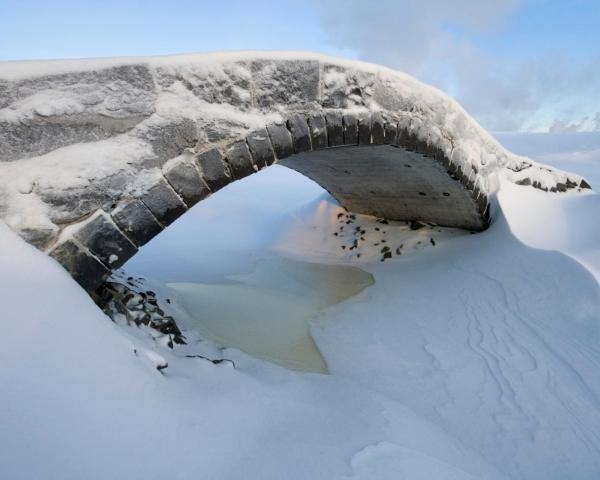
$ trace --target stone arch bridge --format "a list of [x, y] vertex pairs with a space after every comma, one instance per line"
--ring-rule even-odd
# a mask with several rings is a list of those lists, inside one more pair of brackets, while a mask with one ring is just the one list
[[118, 268], [142, 246], [192, 206], [232, 182], [277, 162], [296, 170], [320, 184], [348, 210], [396, 220], [416, 220], [477, 231], [486, 229], [490, 221], [490, 204], [500, 175], [519, 184], [553, 192], [590, 187], [582, 178], [536, 166], [532, 161], [507, 152], [446, 95], [405, 75], [380, 67], [310, 54], [240, 53], [153, 58], [50, 62], [6, 62], [0, 65], [0, 217], [24, 238], [59, 261], [86, 290], [92, 293], [112, 269]]

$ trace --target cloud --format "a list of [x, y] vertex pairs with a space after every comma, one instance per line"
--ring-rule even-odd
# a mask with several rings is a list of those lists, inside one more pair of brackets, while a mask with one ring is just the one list
[[513, 12], [522, 4], [522, 0], [497, 0], [491, 3], [478, 0], [459, 0], [451, 2], [444, 0], [380, 0], [376, 3], [359, 0], [334, 0], [320, 4], [324, 29], [330, 43], [338, 48], [354, 51], [360, 59], [383, 64], [409, 73], [448, 92], [488, 129], [497, 131], [532, 130], [576, 126], [581, 129], [600, 128], [600, 117], [591, 122], [594, 115], [586, 98], [600, 98], [600, 84], [597, 80], [600, 63], [598, 59], [581, 66], [574, 67], [567, 56], [563, 57], [558, 53], [545, 53], [538, 60], [520, 64], [491, 57], [479, 48], [472, 39], [490, 33], [500, 33]]

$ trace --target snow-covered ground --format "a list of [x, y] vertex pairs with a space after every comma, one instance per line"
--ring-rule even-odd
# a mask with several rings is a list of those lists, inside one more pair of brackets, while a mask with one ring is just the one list
[[[166, 281], [215, 281], [247, 269], [267, 254], [356, 265], [372, 274], [376, 282], [351, 299], [324, 310], [310, 330], [328, 367], [329, 375], [291, 371], [230, 348], [223, 351], [191, 337], [188, 345], [172, 350], [153, 340], [150, 330], [114, 325], [55, 263], [0, 224], [0, 258], [3, 341], [0, 358], [0, 479], [69, 478], [344, 479], [597, 479], [600, 475], [600, 255], [599, 196], [595, 194], [550, 194], [505, 182], [500, 185], [499, 207], [490, 230], [477, 235], [390, 226], [389, 238], [408, 241], [403, 254], [381, 263], [381, 245], [364, 247], [361, 258], [340, 247], [338, 209], [320, 188], [293, 171], [276, 166], [230, 186], [200, 204], [155, 239], [125, 266], [128, 271]], [[502, 141], [515, 151], [587, 176], [594, 187], [600, 177], [600, 160], [591, 152], [599, 146], [569, 148], [526, 151], [516, 138]], [[231, 359], [236, 364], [185, 357], [192, 354]]]

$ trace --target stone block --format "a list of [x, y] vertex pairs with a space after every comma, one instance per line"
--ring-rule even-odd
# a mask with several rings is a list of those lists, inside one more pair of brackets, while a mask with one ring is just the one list
[[371, 144], [371, 133], [370, 120], [369, 116], [365, 115], [366, 116], [361, 116], [358, 120], [358, 143], [361, 145], [367, 145]]
[[328, 143], [329, 147], [340, 146], [344, 144], [344, 131], [343, 118], [341, 113], [337, 112], [328, 112], [325, 116], [327, 128], [327, 133]]
[[88, 292], [93, 292], [102, 282], [105, 276], [110, 273], [108, 268], [78, 245], [72, 240], [67, 240], [54, 247], [48, 254], [60, 263], [71, 275], [79, 284], [83, 288]]
[[144, 203], [137, 199], [131, 199], [120, 203], [111, 213], [112, 218], [121, 230], [139, 247], [145, 244], [162, 230], [162, 227]]
[[170, 224], [185, 212], [187, 208], [181, 199], [163, 177], [161, 178], [139, 198], [146, 206], [161, 225], [166, 226]]
[[171, 162], [163, 169], [163, 173], [168, 182], [183, 200], [188, 207], [191, 207], [201, 200], [205, 198], [210, 194], [210, 190], [201, 177], [196, 167], [190, 160], [183, 158], [179, 160]]
[[308, 105], [318, 103], [320, 78], [320, 71], [319, 62], [314, 60], [256, 60], [251, 63], [251, 69], [254, 82], [254, 88], [257, 105], [262, 111], [271, 110], [278, 106], [300, 106], [305, 109]]
[[285, 124], [271, 124], [266, 127], [277, 159], [282, 159], [294, 154], [291, 134]]
[[234, 142], [226, 151], [226, 158], [234, 179], [239, 179], [254, 173], [258, 167], [255, 166], [248, 145], [245, 140]]
[[324, 117], [320, 115], [313, 115], [309, 117], [308, 122], [310, 133], [312, 149], [315, 150], [326, 148], [328, 147], [327, 133], [327, 129], [326, 122]]
[[199, 154], [195, 157], [204, 181], [213, 193], [230, 183], [232, 179], [226, 163], [223, 156], [218, 149], [214, 148]]
[[287, 124], [292, 136], [294, 152], [298, 153], [312, 150], [311, 149], [311, 144], [310, 133], [307, 121], [304, 116], [296, 114], [288, 119]]
[[266, 129], [260, 129], [253, 132], [246, 137], [246, 141], [248, 145], [255, 165], [260, 169], [272, 164], [274, 161], [274, 152]]
[[343, 115], [344, 135], [344, 145], [353, 145], [358, 144], [358, 120], [355, 115], [349, 114]]
[[110, 269], [118, 268], [122, 265], [137, 252], [137, 248], [117, 226], [112, 221], [108, 216], [101, 214], [86, 222], [74, 233], [74, 237], [80, 244], [91, 252]]
[[396, 140], [397, 131], [397, 127], [396, 123], [386, 122], [384, 126], [384, 143], [387, 144], [394, 144]]
[[382, 115], [378, 112], [374, 112], [371, 117], [371, 143], [376, 144], [385, 144], [385, 134], [384, 121]]

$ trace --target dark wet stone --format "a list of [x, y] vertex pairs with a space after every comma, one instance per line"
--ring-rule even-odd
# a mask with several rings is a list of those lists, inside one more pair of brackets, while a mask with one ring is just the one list
[[104, 215], [99, 215], [87, 222], [78, 230], [74, 234], [74, 236], [82, 246], [87, 248], [101, 261], [109, 268], [118, 268], [122, 265], [137, 252], [137, 248], [116, 225], [112, 222], [110, 218]]
[[182, 160], [173, 163], [164, 169], [164, 176], [173, 188], [180, 196], [188, 207], [191, 207], [208, 196], [210, 192], [209, 188], [202, 179], [196, 167], [190, 161]]
[[119, 204], [111, 213], [112, 218], [119, 227], [138, 247], [144, 245], [152, 238], [158, 234], [163, 228], [143, 202], [137, 199], [130, 199]]
[[208, 186], [211, 192], [215, 192], [230, 183], [232, 179], [223, 156], [219, 150], [214, 148], [199, 154], [195, 158], [203, 178], [205, 182]]
[[253, 158], [253, 162], [259, 169], [272, 164], [275, 160], [274, 153], [268, 133], [266, 129], [259, 129], [247, 136], [246, 140]]
[[67, 240], [54, 247], [48, 254], [59, 262], [84, 289], [88, 292], [92, 292], [102, 283], [104, 276], [108, 274], [110, 270], [97, 259], [84, 250], [72, 240]]
[[158, 221], [164, 226], [169, 225], [185, 212], [187, 208], [181, 199], [167, 182], [164, 178], [160, 178], [155, 184], [146, 191], [140, 199], [147, 207]]

